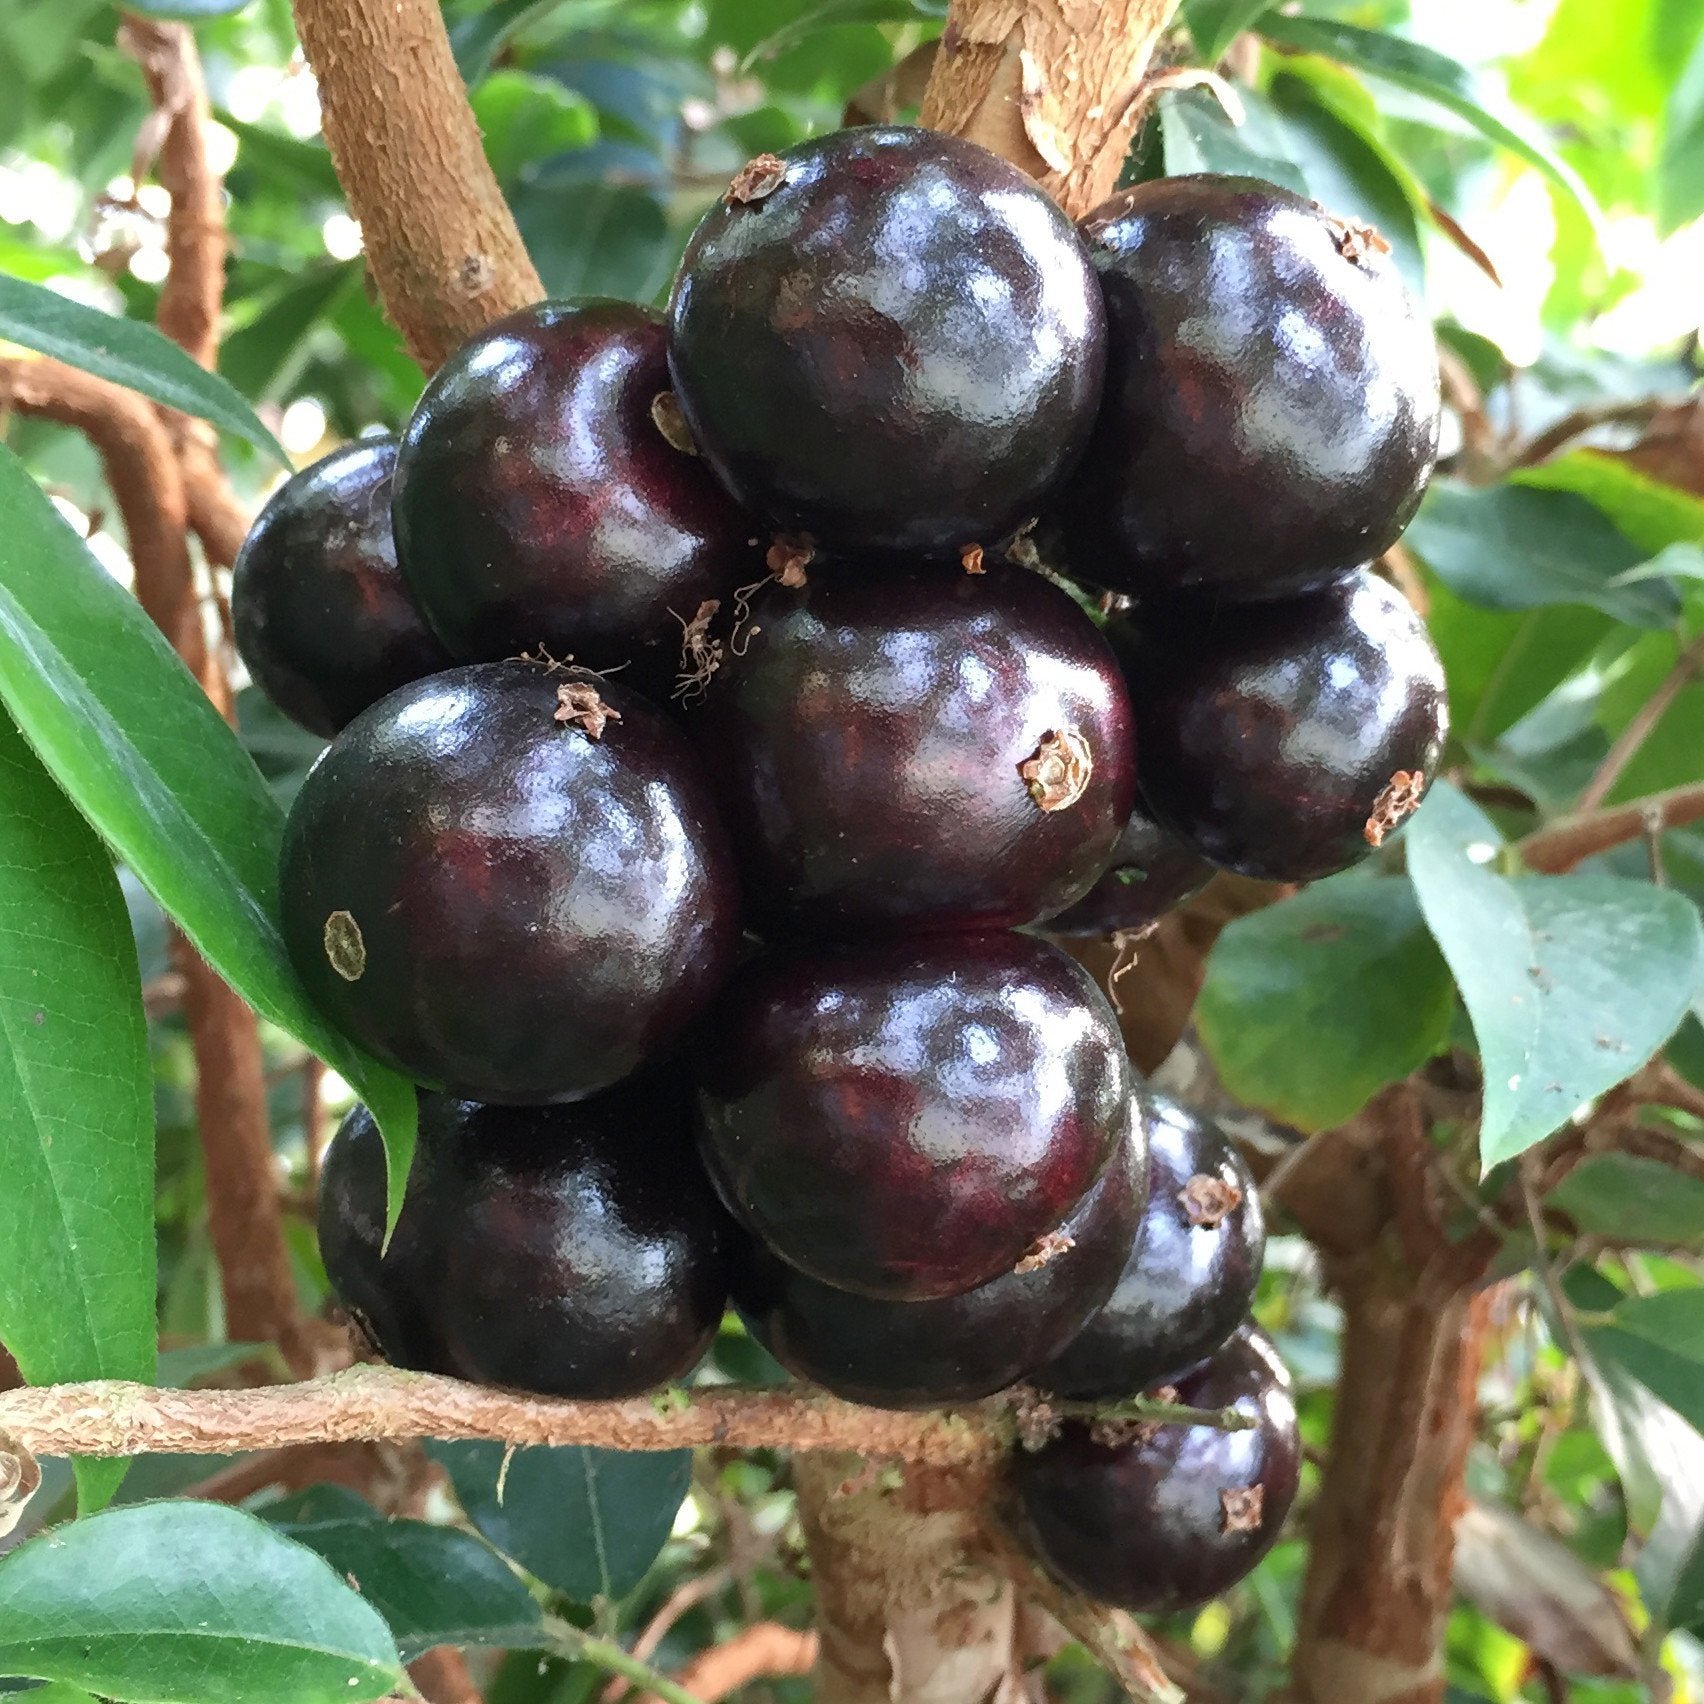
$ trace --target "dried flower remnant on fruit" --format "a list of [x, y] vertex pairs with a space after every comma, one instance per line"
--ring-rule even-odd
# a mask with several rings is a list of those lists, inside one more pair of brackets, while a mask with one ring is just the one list
[[557, 689], [558, 704], [553, 719], [566, 726], [578, 727], [592, 741], [601, 741], [609, 722], [622, 720], [621, 713], [606, 705], [591, 682], [576, 681], [559, 685]]
[[1039, 1237], [1013, 1267], [1013, 1272], [1020, 1275], [1039, 1270], [1059, 1255], [1075, 1247], [1075, 1239], [1068, 1233], [1062, 1230], [1055, 1230]]
[[650, 407], [651, 418], [659, 433], [670, 446], [681, 453], [696, 457], [699, 453], [676, 396], [671, 390], [658, 393], [652, 400]]
[[1007, 560], [1014, 565], [1032, 571], [1038, 571], [1043, 566], [1038, 549], [1030, 532], [1026, 530], [1014, 537], [1004, 553]]
[[1220, 1489], [1220, 1499], [1222, 1530], [1227, 1533], [1258, 1532], [1263, 1524], [1264, 1487], [1257, 1484], [1249, 1487]]
[[354, 917], [348, 910], [340, 909], [329, 914], [326, 920], [323, 939], [325, 955], [335, 973], [349, 983], [358, 981], [366, 970], [366, 951], [363, 935]]
[[1243, 1192], [1237, 1185], [1211, 1175], [1199, 1174], [1190, 1179], [1177, 1197], [1193, 1227], [1208, 1229], [1216, 1229], [1243, 1201]]
[[710, 633], [711, 623], [720, 608], [720, 600], [708, 599], [701, 602], [690, 621], [674, 616], [682, 625], [682, 642], [680, 671], [672, 696], [683, 704], [703, 697], [710, 681], [721, 666], [723, 658], [723, 643]]
[[1060, 1433], [1061, 1421], [1056, 1410], [1041, 1393], [1031, 1386], [1019, 1386], [1012, 1392], [1011, 1409], [1017, 1440], [1022, 1448], [1031, 1451], [1039, 1450]]
[[42, 1479], [40, 1467], [32, 1453], [10, 1433], [0, 1431], [0, 1537], [9, 1534], [21, 1519], [27, 1504], [40, 1488]]
[[961, 565], [967, 574], [980, 575], [985, 574], [983, 547], [978, 543], [969, 543], [961, 547], [960, 554]]
[[808, 534], [776, 534], [766, 553], [765, 562], [774, 578], [784, 587], [797, 589], [807, 584], [806, 568], [815, 558], [815, 540]]
[[1359, 263], [1367, 253], [1391, 253], [1391, 244], [1371, 225], [1343, 220], [1333, 220], [1334, 241], [1340, 254], [1351, 263]]
[[1364, 829], [1366, 841], [1374, 848], [1381, 847], [1388, 835], [1419, 807], [1424, 790], [1426, 777], [1423, 771], [1397, 770], [1375, 802]]
[[[1156, 1437], [1166, 1422], [1158, 1418], [1105, 1416], [1091, 1423], [1090, 1432], [1094, 1441], [1109, 1449], [1149, 1443]], [[1147, 1392], [1147, 1400], [1163, 1404], [1175, 1404], [1180, 1397], [1176, 1386], [1166, 1385]]]
[[1068, 808], [1083, 797], [1093, 773], [1093, 760], [1087, 741], [1076, 731], [1068, 728], [1050, 731], [1044, 734], [1035, 752], [1018, 766], [1018, 771], [1036, 805], [1046, 813]]
[[730, 205], [737, 203], [748, 205], [759, 202], [774, 193], [786, 179], [786, 162], [773, 153], [764, 153], [752, 158], [732, 179], [724, 196], [724, 203]]

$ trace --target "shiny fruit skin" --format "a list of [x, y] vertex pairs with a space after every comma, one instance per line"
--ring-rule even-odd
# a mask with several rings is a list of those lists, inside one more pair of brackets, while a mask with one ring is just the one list
[[786, 1262], [827, 1284], [871, 1296], [911, 1301], [956, 1295], [1005, 1272], [1069, 1215], [1101, 1173], [1126, 1128], [1131, 1073], [1113, 1014], [1090, 977], [1055, 947], [1013, 933], [938, 936], [846, 950], [775, 953], [744, 967], [727, 989], [698, 1055], [701, 1144], [712, 1175], [735, 1216]]
[[410, 1076], [469, 1098], [512, 1105], [571, 1100], [609, 1086], [673, 1043], [708, 1001], [732, 964], [738, 938], [738, 895], [731, 854], [689, 747], [660, 710], [610, 682], [594, 683], [613, 718], [595, 740], [582, 726], [558, 720], [562, 694], [590, 677], [512, 661], [459, 668], [402, 689], [356, 718], [311, 769], [287, 818], [281, 873], [282, 921], [290, 955], [316, 1003], [343, 1031]]
[[339, 1187], [321, 1210], [322, 1249], [339, 1298], [370, 1320], [411, 1321], [399, 1363], [494, 1385], [588, 1401], [637, 1395], [680, 1378], [696, 1364], [713, 1336], [726, 1305], [728, 1222], [692, 1149], [690, 1087], [675, 1077], [649, 1077], [567, 1107], [497, 1107], [422, 1093], [420, 1140], [396, 1237], [381, 1258], [377, 1239], [384, 1212], [382, 1147], [369, 1114], [358, 1107], [328, 1150], [326, 1168]]
[[973, 143], [917, 128], [888, 125], [844, 130], [806, 142], [782, 156], [786, 177], [773, 191], [746, 202], [731, 195], [707, 214], [688, 244], [670, 304], [670, 362], [680, 403], [701, 450], [740, 502], [783, 531], [808, 533], [825, 547], [951, 554], [972, 542], [991, 546], [1027, 520], [1082, 453], [1100, 400], [1105, 308], [1081, 240], [1062, 212], [1020, 171]]
[[1143, 802], [1170, 831], [1214, 864], [1254, 878], [1303, 883], [1342, 870], [1368, 855], [1367, 826], [1382, 795], [1399, 773], [1434, 776], [1448, 725], [1443, 668], [1422, 620], [1396, 589], [1366, 571], [1306, 598], [1266, 605], [1181, 608], [1110, 635], [1125, 667], [1137, 723]]
[[1214, 867], [1158, 824], [1139, 802], [1133, 809], [1114, 846], [1108, 867], [1084, 896], [1064, 910], [1044, 919], [1045, 932], [1056, 936], [1093, 937], [1146, 928], [1205, 886], [1214, 873]]
[[292, 476], [268, 501], [240, 549], [233, 571], [232, 618], [237, 647], [256, 685], [280, 711], [309, 731], [329, 739], [365, 708], [399, 686], [451, 666], [451, 660], [427, 625], [399, 572], [391, 524], [390, 501], [398, 441], [387, 437], [356, 440]]
[[[1035, 574], [998, 562], [978, 576], [932, 564], [858, 562], [813, 569], [804, 588], [771, 587], [755, 611], [758, 627], [743, 657], [727, 659], [687, 718], [736, 838], [760, 926], [780, 933], [864, 937], [869, 931], [1010, 927], [1070, 904], [1096, 880], [1130, 808], [1135, 785], [1133, 731], [1118, 663], [1095, 625], [1067, 595]], [[1026, 783], [1022, 767], [1061, 729], [1084, 740], [1092, 768], [1081, 794], [1060, 808], [1042, 809]]]
[[405, 575], [438, 634], [460, 661], [484, 661], [540, 651], [598, 670], [623, 666], [621, 682], [667, 697], [678, 672], [682, 626], [705, 599], [724, 598], [764, 573], [754, 521], [737, 510], [702, 461], [665, 440], [651, 412], [656, 398], [670, 389], [663, 318], [650, 308], [595, 299], [571, 303], [547, 303], [506, 316], [462, 346], [430, 380], [405, 430], [398, 459], [394, 511]]
[[754, 1335], [787, 1370], [849, 1401], [888, 1409], [921, 1409], [980, 1400], [1019, 1381], [1069, 1339], [1111, 1291], [1141, 1218], [1146, 1179], [1141, 1117], [1132, 1101], [1131, 1135], [1061, 1229], [1072, 1243], [1029, 1272], [1008, 1271], [958, 1296], [920, 1301], [880, 1300], [840, 1290], [799, 1273], [753, 1238], [741, 1238], [734, 1265], [733, 1300]]
[[1440, 411], [1436, 348], [1429, 321], [1378, 241], [1281, 187], [1253, 179], [1196, 174], [1146, 182], [1116, 197], [1084, 219], [1083, 228], [1106, 296], [1109, 330], [1106, 394], [1093, 442], [1072, 485], [1057, 504], [1074, 572], [1095, 583], [1139, 595], [1189, 591], [1241, 598], [1286, 596], [1321, 585], [1376, 557], [1396, 539], [1416, 509], [1435, 461]]
[[1300, 1455], [1296, 1413], [1287, 1373], [1266, 1335], [1251, 1325], [1209, 1361], [1175, 1384], [1177, 1402], [1206, 1409], [1232, 1408], [1257, 1422], [1252, 1430], [1229, 1432], [1206, 1427], [1162, 1424], [1144, 1428], [1126, 1442], [1098, 1443], [1082, 1421], [1067, 1421], [1059, 1436], [1031, 1454], [1020, 1450], [1012, 1463], [1032, 1545], [1048, 1568], [1065, 1584], [1101, 1601], [1139, 1612], [1174, 1612], [1199, 1605], [1221, 1595], [1251, 1572], [1277, 1539], [1298, 1487]]
[[[1253, 1300], [1264, 1260], [1265, 1232], [1258, 1190], [1248, 1169], [1217, 1123], [1148, 1089], [1142, 1093], [1148, 1142], [1148, 1186], [1142, 1223], [1117, 1284], [1104, 1306], [1054, 1359], [1034, 1372], [1033, 1383], [1068, 1399], [1117, 1400], [1173, 1378], [1218, 1350], [1235, 1332]], [[1208, 1179], [1227, 1193], [1214, 1206], [1236, 1201], [1224, 1214], [1191, 1212], [1184, 1191], [1198, 1178]]]

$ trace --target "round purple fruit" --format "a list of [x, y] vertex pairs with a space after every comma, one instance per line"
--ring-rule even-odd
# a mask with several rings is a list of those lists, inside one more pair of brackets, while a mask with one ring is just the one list
[[1082, 899], [1044, 920], [1045, 931], [1055, 936], [1092, 937], [1144, 929], [1205, 886], [1215, 867], [1159, 825], [1138, 800], [1115, 844], [1108, 867]]

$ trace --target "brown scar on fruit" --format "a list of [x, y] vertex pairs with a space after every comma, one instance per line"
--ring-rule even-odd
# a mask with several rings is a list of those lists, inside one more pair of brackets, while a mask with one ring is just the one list
[[1427, 779], [1423, 771], [1397, 770], [1375, 801], [1364, 830], [1365, 839], [1369, 845], [1376, 848], [1382, 846], [1387, 836], [1419, 807]]
[[1016, 1263], [1012, 1269], [1015, 1274], [1025, 1274], [1041, 1269], [1058, 1256], [1075, 1247], [1075, 1239], [1064, 1230], [1054, 1230], [1039, 1237]]
[[366, 952], [363, 935], [353, 915], [345, 908], [329, 913], [324, 926], [323, 941], [325, 956], [336, 974], [348, 982], [358, 981], [366, 970]]
[[1036, 805], [1046, 813], [1067, 809], [1081, 799], [1093, 774], [1093, 757], [1087, 741], [1074, 729], [1064, 728], [1045, 732], [1035, 752], [1018, 766], [1018, 772]]
[[814, 560], [816, 552], [815, 541], [808, 533], [789, 534], [777, 533], [766, 552], [765, 561], [773, 577], [783, 586], [793, 589], [803, 587], [807, 582], [806, 568]]
[[966, 574], [981, 575], [986, 572], [984, 565], [984, 550], [981, 544], [972, 542], [962, 546], [959, 553], [961, 564]]
[[594, 685], [584, 680], [560, 684], [557, 689], [558, 703], [553, 718], [557, 723], [578, 728], [592, 741], [601, 741], [608, 724], [622, 719], [621, 713], [605, 704]]
[[1190, 1178], [1177, 1197], [1193, 1227], [1216, 1229], [1243, 1201], [1243, 1192], [1237, 1185], [1210, 1175], [1198, 1174]]
[[650, 407], [651, 418], [659, 433], [672, 448], [684, 454], [696, 457], [699, 453], [675, 393], [663, 390], [652, 399]]
[[1011, 1409], [1018, 1442], [1025, 1450], [1038, 1451], [1059, 1433], [1062, 1423], [1056, 1411], [1044, 1396], [1033, 1387], [1020, 1385], [1012, 1392]]
[[773, 194], [785, 180], [787, 163], [774, 153], [762, 153], [750, 160], [732, 179], [723, 198], [725, 205], [756, 203]]
[[1263, 1521], [1264, 1487], [1258, 1484], [1250, 1487], [1224, 1488], [1220, 1490], [1221, 1526], [1225, 1533], [1253, 1532], [1260, 1531]]
[[1339, 253], [1351, 263], [1358, 263], [1369, 253], [1391, 253], [1391, 245], [1376, 228], [1368, 224], [1332, 218], [1334, 241]]
[[690, 622], [671, 612], [682, 627], [680, 671], [671, 697], [684, 704], [703, 697], [712, 678], [721, 666], [723, 659], [723, 644], [710, 632], [711, 624], [720, 607], [720, 599], [706, 599], [701, 602]]

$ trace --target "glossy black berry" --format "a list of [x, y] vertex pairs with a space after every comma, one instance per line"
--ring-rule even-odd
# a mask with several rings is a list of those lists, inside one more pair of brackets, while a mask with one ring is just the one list
[[871, 930], [998, 927], [1026, 923], [1081, 896], [1103, 867], [1129, 810], [1136, 780], [1129, 706], [1116, 661], [1098, 629], [1065, 593], [1036, 575], [997, 561], [975, 576], [936, 565], [858, 563], [813, 570], [804, 588], [771, 587], [753, 613], [759, 627], [743, 656], [727, 659], [687, 718], [736, 838], [760, 925], [782, 932], [862, 936]]
[[1047, 933], [1062, 936], [1103, 936], [1147, 927], [1202, 888], [1214, 873], [1214, 866], [1162, 827], [1139, 802], [1131, 813], [1114, 846], [1108, 867], [1085, 896], [1064, 910], [1044, 919]]
[[398, 691], [355, 720], [315, 763], [292, 806], [285, 832], [281, 876], [282, 922], [291, 958], [317, 1004], [346, 1033], [415, 1079], [485, 1102], [532, 1103], [573, 1099], [614, 1083], [675, 1040], [705, 1005], [731, 965], [739, 932], [732, 857], [688, 746], [662, 712], [638, 695], [592, 677], [515, 662], [461, 667]]
[[1125, 1423], [1125, 1436], [1098, 1441], [1084, 1421], [1067, 1421], [1059, 1436], [1033, 1453], [1019, 1450], [1012, 1464], [1032, 1543], [1044, 1563], [1063, 1583], [1102, 1601], [1145, 1613], [1188, 1609], [1221, 1595], [1250, 1572], [1277, 1540], [1298, 1486], [1300, 1451], [1296, 1413], [1287, 1373], [1268, 1337], [1248, 1326], [1207, 1363], [1167, 1389], [1177, 1402], [1209, 1410], [1231, 1408], [1254, 1423], [1250, 1430], [1232, 1431], [1173, 1424]]
[[1136, 712], [1143, 801], [1170, 831], [1214, 864], [1260, 879], [1300, 882], [1322, 877], [1357, 862], [1410, 814], [1436, 769], [1448, 724], [1443, 669], [1422, 620], [1397, 590], [1366, 571], [1338, 585], [1299, 599], [1266, 605], [1183, 606], [1113, 630]]
[[633, 1396], [684, 1376], [704, 1353], [726, 1307], [726, 1246], [732, 1230], [693, 1152], [689, 1087], [676, 1077], [640, 1080], [568, 1107], [499, 1107], [421, 1094], [419, 1144], [395, 1238], [381, 1257], [379, 1235], [384, 1213], [383, 1153], [376, 1127], [364, 1107], [352, 1112], [327, 1152], [320, 1208], [321, 1249], [334, 1290], [388, 1359], [399, 1364], [538, 1393], [583, 1399]]
[[1134, 1395], [1191, 1367], [1223, 1346], [1245, 1317], [1258, 1287], [1266, 1238], [1259, 1197], [1249, 1171], [1217, 1123], [1151, 1091], [1143, 1091], [1148, 1157], [1148, 1188], [1142, 1225], [1111, 1297], [1062, 1352], [1034, 1374], [1034, 1383], [1071, 1399], [1113, 1399]]
[[723, 599], [764, 573], [753, 520], [741, 514], [671, 422], [665, 326], [656, 311], [613, 300], [541, 304], [505, 317], [462, 346], [430, 380], [405, 430], [397, 462], [395, 520], [404, 573], [437, 633], [460, 661], [492, 660], [542, 650], [598, 670], [622, 667], [621, 682], [667, 696], [677, 671], [682, 627], [706, 599]]
[[681, 404], [698, 445], [738, 499], [782, 530], [808, 533], [826, 547], [956, 553], [971, 542], [990, 546], [1024, 522], [1079, 456], [1092, 424], [1102, 382], [1105, 309], [1077, 231], [1023, 173], [975, 144], [923, 129], [892, 126], [842, 130], [752, 163], [701, 223], [687, 247], [670, 305], [670, 362]]
[[1143, 1123], [1133, 1101], [1130, 1134], [1102, 1176], [1048, 1243], [1016, 1268], [960, 1295], [918, 1302], [875, 1299], [831, 1287], [788, 1266], [755, 1238], [741, 1237], [734, 1265], [733, 1299], [754, 1335], [789, 1371], [851, 1401], [884, 1408], [918, 1409], [978, 1400], [1016, 1383], [1070, 1338], [1109, 1294], [1140, 1222], [1146, 1179]]
[[450, 666], [451, 659], [429, 629], [399, 572], [389, 509], [398, 442], [386, 436], [350, 443], [290, 478], [271, 497], [245, 540], [233, 570], [232, 617], [238, 650], [256, 685], [283, 713], [313, 733], [329, 738], [366, 707], [397, 687]]
[[1318, 586], [1374, 558], [1396, 539], [1418, 504], [1434, 464], [1440, 412], [1436, 349], [1429, 319], [1403, 283], [1381, 238], [1285, 190], [1255, 179], [1198, 175], [1149, 181], [1112, 199], [1082, 222], [1105, 293], [1109, 325], [1106, 395], [1090, 451], [1058, 507], [1074, 571], [1087, 580], [1131, 593], [1212, 592], [1239, 598], [1283, 596]]
[[722, 999], [699, 1062], [702, 1144], [712, 1173], [735, 1215], [782, 1259], [828, 1285], [895, 1300], [951, 1297], [1008, 1271], [1071, 1213], [1102, 1171], [1126, 1128], [1130, 1072], [1114, 1016], [1090, 976], [1055, 947], [1018, 934], [944, 936], [857, 949], [776, 954], [743, 968]]

